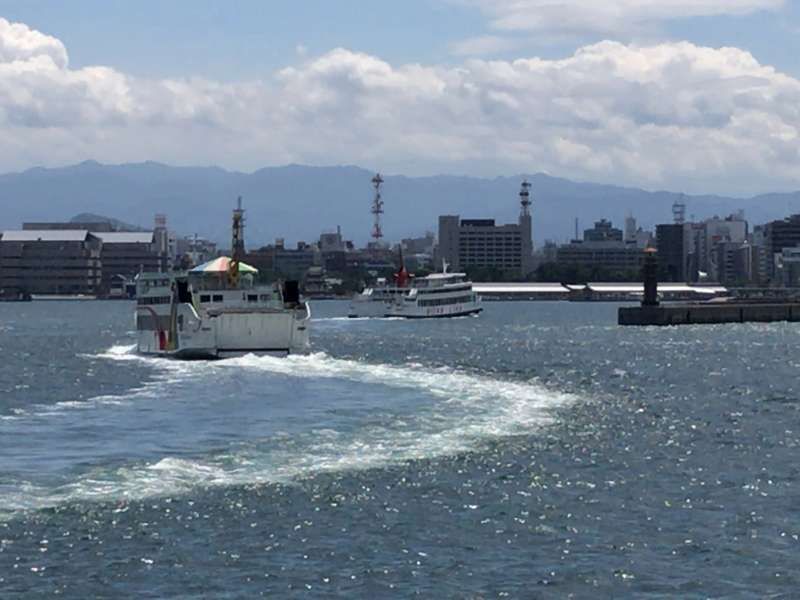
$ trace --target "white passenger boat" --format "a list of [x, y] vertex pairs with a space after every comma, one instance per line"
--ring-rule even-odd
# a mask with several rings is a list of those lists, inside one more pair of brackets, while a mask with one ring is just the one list
[[139, 353], [190, 359], [218, 358], [245, 353], [303, 353], [309, 350], [310, 307], [300, 299], [297, 282], [257, 286], [254, 281], [257, 270], [239, 261], [238, 249], [242, 249], [242, 212], [240, 207], [234, 214], [234, 258], [221, 257], [183, 274], [157, 273], [143, 273], [136, 278], [137, 298], [136, 314], [137, 346]]
[[379, 279], [375, 286], [366, 288], [350, 302], [349, 317], [388, 317], [421, 318], [453, 317], [471, 315], [480, 313], [482, 309], [480, 297], [473, 291], [471, 282], [464, 273], [448, 273], [446, 264], [442, 272], [419, 278], [410, 277], [402, 266], [395, 276], [394, 284], [388, 284], [385, 279]]

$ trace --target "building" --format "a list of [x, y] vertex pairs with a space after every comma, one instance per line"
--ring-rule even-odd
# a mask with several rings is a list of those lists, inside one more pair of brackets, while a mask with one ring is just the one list
[[766, 262], [768, 271], [767, 276], [771, 279], [778, 280], [776, 269], [776, 262], [784, 249], [796, 247], [800, 245], [800, 214], [796, 214], [784, 219], [771, 222], [765, 225], [763, 229], [764, 241], [765, 250], [767, 254], [767, 258]]
[[341, 229], [338, 225], [336, 232], [328, 232], [320, 234], [319, 244], [319, 248], [322, 253], [327, 253], [344, 252], [346, 249], [346, 244], [341, 233]]
[[623, 240], [627, 243], [632, 243], [642, 249], [650, 247], [654, 244], [654, 239], [652, 231], [644, 230], [640, 227], [637, 227], [637, 220], [632, 216], [625, 217], [624, 236]]
[[583, 240], [586, 242], [623, 242], [623, 234], [622, 230], [613, 227], [612, 223], [606, 219], [602, 219], [596, 223], [593, 228], [584, 230], [584, 235]]
[[[111, 291], [120, 287], [124, 281], [133, 279], [138, 272], [163, 272], [171, 269], [176, 245], [175, 241], [166, 228], [166, 218], [160, 214], [156, 218], [156, 228], [152, 231], [116, 231], [110, 222], [68, 222], [24, 223], [22, 232], [51, 232], [46, 237], [51, 237], [58, 232], [88, 232], [99, 241], [101, 277], [100, 283], [90, 294], [104, 296], [110, 295]], [[84, 294], [89, 292], [77, 292]]]
[[658, 255], [660, 279], [667, 282], [682, 282], [687, 281], [690, 269], [689, 256], [692, 239], [691, 232], [691, 225], [682, 223], [656, 225], [656, 244]]
[[186, 264], [196, 266], [218, 257], [217, 244], [210, 240], [193, 235], [176, 239], [176, 257]]
[[640, 271], [644, 260], [645, 253], [634, 244], [628, 244], [620, 240], [614, 241], [583, 241], [577, 240], [559, 247], [556, 254], [556, 261], [559, 265], [572, 266], [589, 269], [602, 269], [619, 273]]
[[707, 279], [714, 281], [721, 281], [725, 275], [720, 270], [726, 268], [717, 262], [718, 257], [722, 256], [717, 250], [718, 245], [725, 244], [725, 251], [729, 252], [746, 242], [748, 235], [748, 225], [743, 215], [739, 213], [725, 218], [714, 217], [698, 223], [691, 223], [691, 247], [689, 252], [694, 256], [692, 264], [694, 268], [687, 276], [689, 280]]
[[311, 266], [321, 266], [321, 256], [317, 246], [298, 241], [296, 249], [286, 248], [283, 238], [279, 238], [274, 245], [269, 245], [249, 253], [244, 257], [244, 261], [266, 274], [271, 274], [279, 278], [301, 280]]
[[780, 282], [784, 287], [800, 287], [800, 247], [788, 247], [782, 249], [781, 253], [775, 256], [775, 268], [776, 280]]
[[109, 292], [115, 279], [123, 278], [129, 280], [134, 278], [137, 273], [144, 272], [165, 272], [169, 270], [169, 259], [166, 253], [160, 253], [156, 251], [156, 232], [91, 232], [102, 241], [100, 254], [102, 269], [101, 293], [105, 294]]
[[101, 293], [102, 270], [101, 265], [102, 240], [87, 230], [29, 230], [4, 231], [0, 237], [0, 295], [30, 294], [53, 295], [86, 295], [93, 296]]
[[433, 255], [436, 242], [435, 234], [431, 232], [427, 232], [424, 237], [414, 238], [406, 238], [401, 240], [401, 245], [403, 249], [404, 253], [413, 254], [427, 254], [431, 256]]
[[625, 219], [624, 224], [624, 241], [628, 242], [636, 240], [635, 239], [637, 228], [637, 221], [633, 216], [629, 214]]
[[110, 232], [115, 230], [111, 223], [106, 221], [71, 221], [67, 222], [24, 222], [22, 228], [24, 231], [38, 231], [71, 230], [85, 230], [93, 232]]
[[482, 269], [495, 270], [518, 277], [526, 277], [533, 269], [533, 254], [532, 221], [530, 210], [530, 183], [524, 181], [520, 193], [520, 216], [517, 224], [497, 225], [494, 219], [462, 219], [457, 215], [439, 216], [439, 242], [436, 262], [446, 261], [453, 270], [467, 270]]

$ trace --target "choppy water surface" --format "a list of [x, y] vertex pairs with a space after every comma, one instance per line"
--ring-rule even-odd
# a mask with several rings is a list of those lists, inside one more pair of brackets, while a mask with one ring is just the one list
[[285, 359], [249, 356], [216, 362], [176, 362], [133, 355], [131, 304], [124, 302], [0, 304], [0, 597], [254, 597], [258, 596], [425, 597], [794, 597], [800, 586], [800, 488], [798, 484], [798, 325], [788, 324], [626, 329], [616, 327], [616, 306], [603, 304], [487, 303], [482, 317], [435, 321], [347, 320], [345, 303], [316, 302], [312, 355]]

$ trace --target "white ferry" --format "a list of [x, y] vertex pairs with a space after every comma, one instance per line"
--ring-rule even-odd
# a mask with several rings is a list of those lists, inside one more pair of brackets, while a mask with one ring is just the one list
[[254, 276], [258, 270], [237, 260], [242, 248], [242, 211], [240, 207], [234, 213], [234, 258], [221, 257], [181, 274], [159, 273], [142, 273], [136, 279], [137, 302], [136, 311], [137, 346], [139, 353], [190, 359], [211, 359], [247, 353], [303, 353], [309, 350], [310, 307], [299, 298], [297, 282], [287, 282], [282, 285], [254, 285]]
[[482, 311], [481, 298], [472, 290], [472, 283], [464, 273], [448, 273], [445, 265], [442, 273], [437, 273], [419, 278], [409, 277], [404, 267], [396, 274], [394, 285], [388, 284], [385, 279], [379, 279], [376, 286], [366, 288], [354, 297], [350, 305], [349, 316], [353, 318], [366, 317], [389, 317], [422, 318], [453, 317], [478, 314]]

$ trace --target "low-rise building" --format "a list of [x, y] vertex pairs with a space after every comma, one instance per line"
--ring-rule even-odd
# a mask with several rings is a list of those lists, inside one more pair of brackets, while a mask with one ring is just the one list
[[568, 265], [590, 269], [595, 268], [600, 268], [616, 272], [637, 272], [641, 269], [645, 255], [643, 251], [634, 244], [630, 244], [620, 241], [574, 241], [569, 244], [563, 245], [558, 248], [556, 255], [556, 262], [560, 265]]
[[168, 255], [156, 252], [155, 233], [151, 232], [91, 232], [101, 240], [102, 290], [103, 295], [107, 293], [112, 289], [112, 282], [120, 277], [130, 280], [134, 278], [137, 273], [144, 272], [164, 272], [169, 270], [169, 264]]
[[102, 292], [102, 269], [101, 260], [102, 240], [87, 230], [27, 230], [4, 231], [0, 236], [0, 295], [28, 294], [57, 295], [96, 295]]
[[310, 245], [299, 241], [295, 249], [286, 248], [283, 239], [278, 239], [274, 245], [269, 245], [250, 252], [245, 256], [244, 261], [258, 269], [263, 273], [286, 279], [301, 280], [311, 266], [321, 266], [321, 256], [318, 248], [314, 245]]

